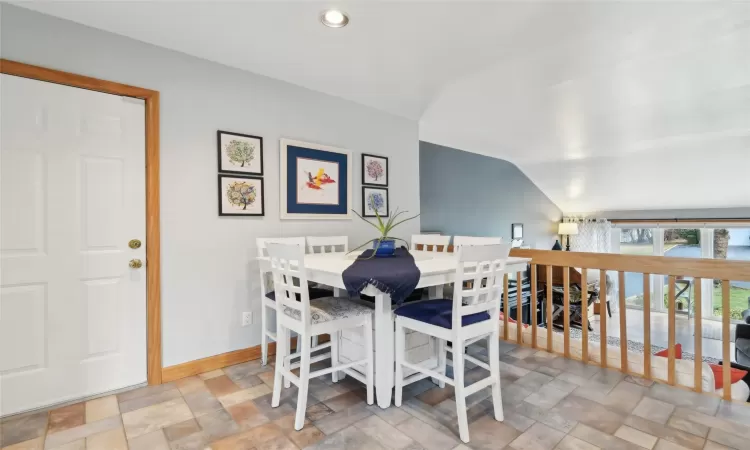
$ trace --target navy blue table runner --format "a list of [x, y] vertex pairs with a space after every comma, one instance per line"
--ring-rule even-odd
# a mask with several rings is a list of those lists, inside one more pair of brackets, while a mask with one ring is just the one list
[[342, 274], [343, 282], [350, 296], [358, 296], [368, 285], [372, 284], [383, 292], [391, 295], [392, 303], [399, 305], [414, 291], [420, 279], [421, 274], [415, 263], [413, 256], [402, 246], [396, 250], [393, 257], [379, 257], [369, 258], [374, 250], [365, 250]]

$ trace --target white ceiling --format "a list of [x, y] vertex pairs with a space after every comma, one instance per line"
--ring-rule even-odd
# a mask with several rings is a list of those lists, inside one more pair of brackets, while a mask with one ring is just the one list
[[[346, 2], [55, 2], [23, 2], [18, 5], [320, 91], [419, 121], [421, 139], [513, 161], [565, 212], [638, 209], [750, 206], [750, 2], [683, 2], [595, 3], [378, 1]], [[331, 6], [341, 6], [352, 18], [348, 28], [326, 29], [316, 21], [320, 11]]]

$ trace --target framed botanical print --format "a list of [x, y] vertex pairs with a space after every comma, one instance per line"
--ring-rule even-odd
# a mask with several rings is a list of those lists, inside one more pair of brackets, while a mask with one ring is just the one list
[[220, 174], [218, 176], [218, 196], [219, 216], [264, 216], [264, 187], [263, 178], [246, 176], [239, 176]]
[[388, 158], [385, 157], [367, 154], [362, 154], [362, 184], [384, 186], [388, 187]]
[[362, 206], [363, 210], [362, 215], [364, 217], [377, 217], [378, 214], [381, 217], [389, 217], [388, 189], [363, 186], [362, 189]]
[[351, 154], [348, 150], [322, 145], [286, 139], [281, 139], [280, 144], [281, 219], [351, 219]]
[[242, 134], [218, 130], [217, 135], [218, 165], [218, 172], [263, 176], [263, 137]]

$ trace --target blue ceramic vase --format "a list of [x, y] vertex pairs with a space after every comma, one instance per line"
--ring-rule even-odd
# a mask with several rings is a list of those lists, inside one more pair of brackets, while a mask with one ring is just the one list
[[378, 248], [378, 240], [373, 240], [373, 248], [376, 249], [375, 254], [376, 257], [386, 257], [393, 256], [395, 251], [395, 240], [389, 239], [391, 240], [384, 240], [380, 241], [380, 244]]

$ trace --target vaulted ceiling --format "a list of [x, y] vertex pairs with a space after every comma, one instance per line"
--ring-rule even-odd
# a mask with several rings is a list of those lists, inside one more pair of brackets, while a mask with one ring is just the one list
[[[421, 139], [515, 162], [564, 212], [581, 212], [608, 210], [750, 206], [750, 2], [560, 2], [316, 2], [53, 2], [21, 2], [21, 6], [330, 94], [419, 121]], [[349, 27], [329, 30], [317, 21], [321, 10], [338, 5], [352, 17]]]

